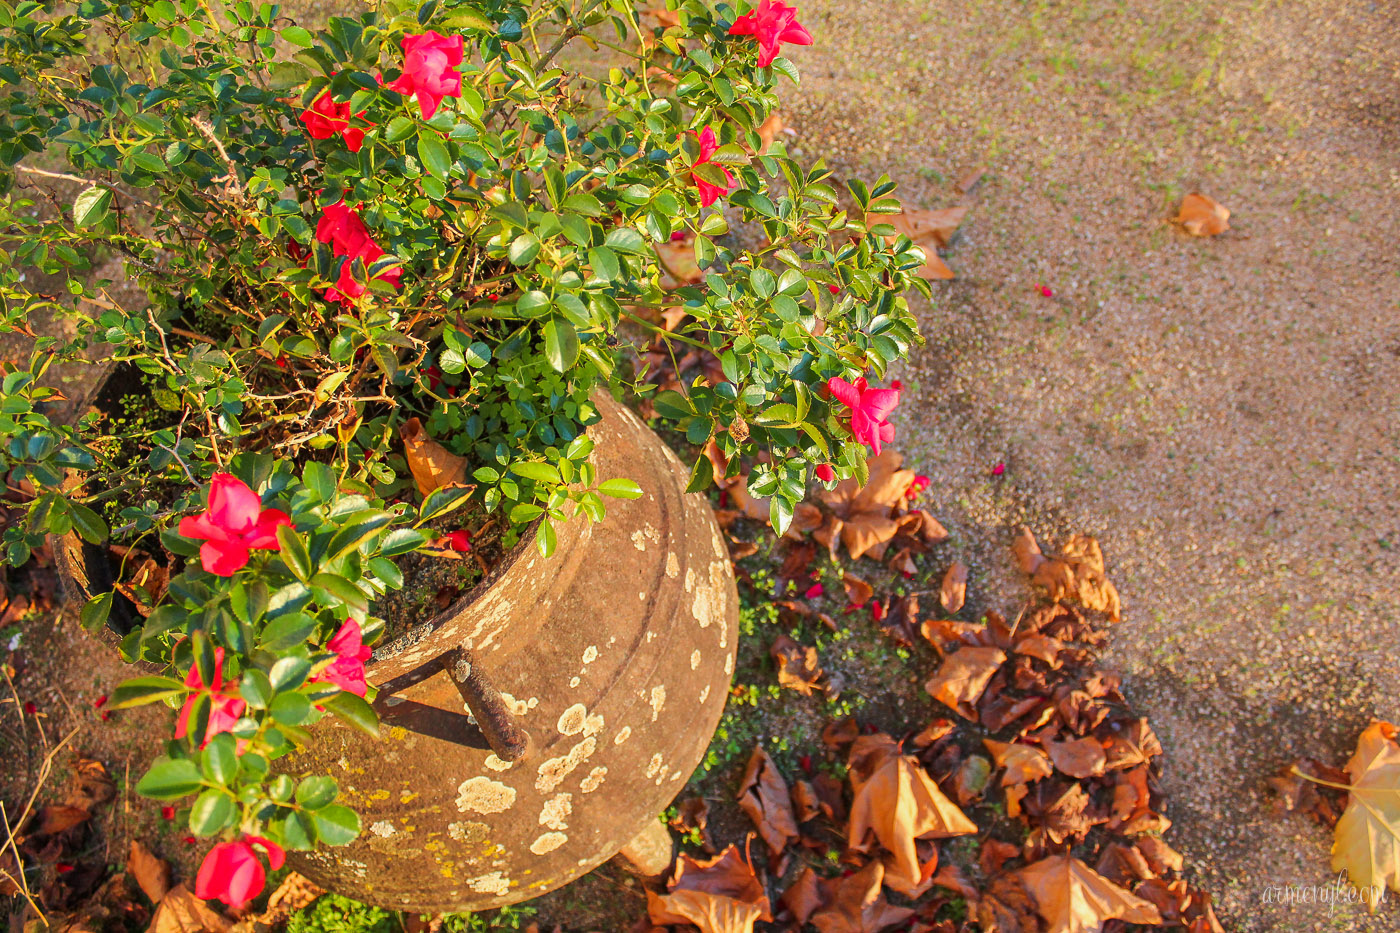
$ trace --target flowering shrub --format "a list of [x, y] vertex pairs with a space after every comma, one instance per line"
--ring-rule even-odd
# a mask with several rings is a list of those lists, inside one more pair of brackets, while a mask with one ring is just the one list
[[[353, 839], [360, 827], [329, 776], [293, 780], [273, 767], [325, 713], [375, 730], [363, 666], [384, 625], [371, 614], [371, 601], [403, 583], [394, 558], [429, 544], [426, 526], [470, 502], [553, 551], [557, 521], [603, 519], [605, 497], [641, 494], [626, 477], [599, 478], [589, 461], [594, 392], [631, 393], [696, 445], [715, 441], [735, 472], [750, 457], [749, 493], [769, 499], [773, 526], [784, 530], [809, 481], [865, 476], [865, 451], [890, 440], [897, 390], [870, 387], [919, 338], [904, 296], [925, 256], [880, 216], [899, 211], [889, 180], [837, 189], [824, 165], [803, 166], [760, 136], [780, 82], [799, 77], [783, 48], [814, 41], [788, 5], [670, 0], [667, 14], [647, 20], [626, 0], [388, 1], [312, 32], [270, 4], [84, 0], [75, 7], [25, 0], [0, 6], [0, 327], [25, 332], [36, 318], [61, 317], [65, 336], [37, 336], [29, 365], [10, 367], [0, 383], [0, 469], [26, 499], [27, 517], [4, 530], [5, 558], [19, 564], [50, 533], [155, 552], [171, 573], [163, 593], [133, 592], [138, 624], [123, 632], [122, 653], [164, 671], [123, 684], [112, 705], [164, 701], [176, 715], [175, 738], [139, 786], [157, 800], [195, 799], [185, 812], [195, 835], [220, 839], [199, 874], [199, 892], [241, 904], [262, 888], [262, 857]], [[73, 426], [52, 421], [51, 366], [117, 360], [147, 406], [87, 412]], [[659, 338], [674, 349], [709, 355], [722, 375], [659, 392], [645, 377], [637, 343]], [[400, 439], [424, 433], [466, 462], [466, 482], [421, 493]], [[685, 239], [702, 274], [681, 286], [655, 246]], [[145, 294], [130, 302], [92, 271], [103, 259], [118, 258]], [[564, 68], [560, 54], [573, 42], [609, 50], [612, 68]], [[119, 597], [108, 591], [83, 608], [86, 626], [106, 624]], [[697, 456], [689, 488], [712, 483], [711, 458]], [[742, 240], [728, 235], [731, 219], [753, 231]], [[683, 322], [662, 327], [663, 309]]]

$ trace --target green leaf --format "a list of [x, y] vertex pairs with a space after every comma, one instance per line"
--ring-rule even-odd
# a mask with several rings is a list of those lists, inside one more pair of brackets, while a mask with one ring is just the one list
[[240, 695], [253, 709], [265, 709], [270, 701], [273, 694], [271, 683], [267, 673], [257, 668], [250, 668], [244, 672], [239, 688]]
[[311, 718], [312, 710], [312, 705], [309, 699], [301, 693], [291, 692], [279, 693], [273, 700], [269, 707], [270, 714], [274, 720], [280, 724], [292, 726], [302, 725]]
[[343, 846], [354, 840], [360, 834], [360, 820], [355, 811], [343, 805], [331, 804], [312, 814], [312, 822], [320, 841], [331, 846]]
[[319, 589], [332, 598], [347, 606], [354, 612], [362, 614], [368, 610], [368, 597], [350, 580], [336, 574], [321, 572], [312, 577], [308, 584], [315, 590]]
[[379, 721], [371, 705], [360, 696], [343, 691], [321, 702], [322, 706], [329, 712], [348, 724], [376, 738], [379, 734]]
[[417, 150], [420, 160], [432, 175], [440, 179], [445, 179], [451, 164], [447, 148], [434, 132], [422, 132], [419, 137], [417, 145]]
[[441, 20], [442, 24], [455, 30], [460, 29], [472, 29], [482, 31], [494, 31], [494, 27], [491, 21], [480, 11], [471, 7], [459, 6]]
[[157, 760], [137, 784], [136, 791], [145, 796], [160, 800], [171, 800], [186, 796], [202, 787], [202, 777], [199, 769], [194, 762], [188, 759], [175, 759], [163, 758]]
[[588, 259], [594, 275], [603, 282], [609, 282], [616, 281], [620, 276], [620, 263], [614, 251], [606, 247], [598, 247], [588, 250]]
[[274, 664], [269, 675], [270, 683], [273, 690], [277, 692], [297, 689], [306, 679], [310, 673], [311, 666], [307, 659], [296, 657], [283, 657]]
[[579, 351], [579, 339], [573, 324], [561, 317], [554, 317], [545, 323], [543, 330], [546, 357], [552, 367], [559, 372], [565, 372], [573, 366], [577, 359]]
[[471, 487], [451, 486], [436, 488], [426, 497], [419, 513], [419, 524], [425, 523], [454, 511], [466, 503], [473, 491]]
[[85, 631], [95, 634], [105, 625], [109, 617], [113, 601], [113, 591], [108, 591], [94, 596], [85, 604], [80, 612], [80, 625]]
[[710, 459], [702, 452], [697, 459], [689, 477], [685, 491], [687, 493], [701, 492], [707, 489], [714, 481], [714, 467]]
[[770, 524], [778, 536], [785, 534], [791, 522], [793, 514], [792, 505], [780, 495], [774, 495], [770, 501]]
[[186, 687], [182, 682], [172, 678], [152, 675], [128, 680], [120, 684], [111, 694], [108, 709], [124, 709], [162, 700], [186, 692]]
[[318, 625], [314, 618], [302, 612], [294, 612], [280, 617], [268, 624], [259, 637], [259, 645], [268, 650], [279, 653], [287, 649], [306, 643]]
[[719, 147], [710, 157], [710, 161], [721, 164], [748, 164], [750, 160], [749, 154], [740, 146], [736, 144], [730, 144]]
[[298, 579], [304, 582], [310, 577], [312, 568], [311, 559], [302, 538], [292, 526], [283, 525], [276, 528], [276, 534], [283, 560]]
[[561, 482], [561, 478], [557, 468], [549, 464], [531, 461], [523, 461], [511, 465], [511, 471], [521, 477], [539, 482], [557, 484]]
[[232, 781], [238, 770], [238, 760], [235, 749], [235, 738], [227, 733], [221, 733], [213, 738], [202, 752], [202, 769], [205, 777], [212, 782], [225, 785]]
[[75, 528], [83, 539], [94, 544], [100, 544], [107, 539], [109, 532], [106, 522], [92, 509], [80, 503], [72, 502], [69, 505], [69, 514]]
[[315, 775], [303, 779], [296, 788], [295, 795], [296, 802], [308, 810], [319, 810], [334, 802], [338, 793], [338, 787], [336, 782], [332, 777], [321, 775]]
[[231, 824], [237, 815], [233, 799], [222, 789], [210, 789], [201, 794], [196, 800], [190, 812], [189, 825], [191, 832], [198, 836], [205, 837], [216, 834]]
[[643, 488], [634, 480], [623, 478], [615, 478], [604, 481], [597, 488], [597, 492], [613, 498], [628, 499], [635, 499], [643, 496]]
[[545, 518], [537, 528], [536, 537], [537, 549], [542, 556], [547, 558], [551, 556], [557, 546], [557, 537], [552, 523], [549, 518]]
[[104, 187], [93, 186], [86, 189], [76, 197], [73, 207], [74, 224], [81, 228], [91, 227], [100, 223], [109, 213], [112, 201], [112, 191]]
[[539, 253], [541, 249], [541, 241], [532, 233], [526, 232], [517, 236], [508, 247], [508, 258], [514, 265], [523, 266], [531, 262]]
[[646, 242], [640, 233], [633, 229], [626, 227], [618, 227], [610, 231], [605, 238], [605, 245], [621, 252], [628, 253], [644, 253], [647, 249]]
[[298, 26], [291, 26], [281, 30], [280, 34], [283, 39], [292, 44], [304, 48], [311, 48], [315, 43], [314, 39], [309, 31], [302, 27]]

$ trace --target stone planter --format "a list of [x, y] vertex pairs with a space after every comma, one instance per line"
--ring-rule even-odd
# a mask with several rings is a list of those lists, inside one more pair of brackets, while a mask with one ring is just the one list
[[[291, 854], [293, 867], [328, 889], [385, 907], [432, 912], [486, 909], [527, 899], [564, 885], [609, 858], [655, 821], [702, 759], [725, 703], [736, 655], [738, 603], [727, 550], [705, 498], [683, 493], [687, 473], [673, 453], [630, 410], [603, 398], [603, 421], [591, 428], [599, 477], [628, 476], [647, 492], [638, 500], [609, 500], [606, 521], [594, 526], [580, 519], [559, 526], [557, 552], [546, 560], [533, 549], [533, 535], [468, 596], [375, 652], [367, 676], [377, 687], [382, 736], [376, 741], [328, 717], [313, 728], [314, 746], [277, 764], [288, 773], [329, 773], [341, 783], [342, 801], [359, 811], [365, 831], [351, 846]], [[468, 710], [450, 667], [465, 656], [510, 726], [528, 735], [524, 756], [512, 762], [496, 754]], [[110, 571], [101, 550], [70, 539], [55, 549], [67, 576], [81, 593], [111, 586]]]

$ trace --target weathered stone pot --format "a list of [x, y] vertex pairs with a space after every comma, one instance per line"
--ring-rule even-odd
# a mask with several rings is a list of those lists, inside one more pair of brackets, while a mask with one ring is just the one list
[[[609, 500], [605, 522], [572, 521], [559, 527], [557, 551], [549, 560], [537, 555], [532, 536], [485, 581], [453, 606], [375, 652], [367, 676], [379, 689], [380, 738], [375, 741], [329, 718], [314, 727], [315, 745], [281, 764], [290, 773], [331, 773], [340, 783], [343, 801], [359, 811], [366, 831], [350, 846], [292, 855], [292, 865], [321, 886], [385, 907], [435, 912], [485, 909], [531, 898], [571, 882], [613, 855], [658, 817], [698, 765], [721, 715], [734, 666], [739, 606], [727, 550], [705, 498], [683, 493], [687, 472], [669, 449], [630, 410], [603, 398], [603, 421], [591, 429], [599, 478], [626, 476], [638, 481], [646, 493], [637, 500]], [[498, 690], [510, 719], [530, 736], [526, 757], [509, 763], [491, 751], [447, 669], [459, 647], [470, 655], [477, 675]], [[80, 589], [111, 582], [100, 551], [75, 545], [63, 560]]]

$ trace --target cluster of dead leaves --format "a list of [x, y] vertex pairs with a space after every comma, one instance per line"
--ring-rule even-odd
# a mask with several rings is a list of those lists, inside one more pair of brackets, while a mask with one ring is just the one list
[[[738, 800], [767, 853], [762, 861], [732, 845], [705, 862], [684, 855], [665, 893], [650, 893], [648, 917], [636, 930], [654, 933], [661, 927], [697, 928], [704, 933], [749, 933], [760, 919], [790, 932], [811, 927], [825, 933], [874, 933], [892, 928], [929, 933], [1088, 933], [1136, 924], [1221, 933], [1208, 897], [1182, 879], [1183, 858], [1159, 838], [1171, 823], [1163, 814], [1154, 761], [1163, 752], [1147, 721], [1130, 713], [1116, 677], [1094, 667], [1105, 625], [1118, 619], [1119, 605], [1096, 541], [1082, 536], [1071, 539], [1056, 557], [1044, 554], [1026, 531], [1012, 550], [1028, 577], [1050, 597], [1011, 622], [992, 612], [979, 624], [942, 617], [922, 618], [914, 596], [891, 608], [905, 630], [929, 641], [942, 658], [925, 687], [950, 712], [899, 738], [843, 720], [823, 730], [824, 755], [846, 765], [845, 782], [802, 758], [807, 777], [791, 783], [761, 746], [755, 749], [740, 782]], [[781, 683], [807, 692], [821, 687], [815, 653], [782, 639], [773, 649]], [[697, 798], [682, 805], [674, 827], [699, 831], [709, 853], [708, 805]], [[965, 600], [966, 569], [957, 564], [944, 578], [939, 600], [950, 613]], [[940, 840], [975, 836], [975, 866], [940, 852]], [[838, 878], [823, 878], [814, 867], [835, 854], [846, 869]], [[955, 922], [942, 909], [956, 898], [965, 903], [968, 920]]]
[[217, 904], [196, 897], [187, 883], [173, 883], [170, 865], [137, 839], [131, 841], [125, 868], [114, 873], [74, 910], [48, 916], [49, 928], [57, 933], [91, 933], [111, 929], [144, 929], [149, 933], [264, 933], [284, 925], [292, 913], [310, 904], [325, 891], [294, 871], [289, 873], [269, 898], [266, 908], [259, 913], [245, 913], [232, 916], [219, 910]]
[[49, 909], [65, 910], [81, 902], [99, 885], [106, 874], [106, 866], [94, 842], [93, 818], [117, 795], [115, 785], [101, 762], [79, 756], [72, 760], [69, 775], [58, 801], [39, 807], [30, 814], [16, 832], [12, 843], [0, 851], [0, 896], [17, 895], [26, 868], [43, 867], [42, 877], [47, 879], [38, 892], [38, 900]]
[[[806, 574], [821, 545], [835, 558], [843, 546], [853, 560], [866, 556], [878, 561], [888, 559], [891, 568], [901, 572], [912, 571], [911, 556], [949, 537], [946, 530], [932, 514], [916, 506], [911, 492], [917, 476], [913, 471], [902, 468], [903, 456], [889, 448], [869, 461], [869, 477], [864, 487], [852, 479], [841, 480], [833, 489], [820, 491], [817, 502], [799, 503], [785, 538], [786, 553], [779, 575], [790, 580]], [[756, 552], [757, 544], [737, 536], [736, 522], [740, 517], [766, 524], [769, 513], [769, 500], [752, 497], [747, 492], [747, 473], [725, 478], [728, 464], [712, 443], [706, 449], [722, 492], [721, 507], [715, 511], [718, 522], [730, 537], [730, 555], [736, 559]], [[852, 600], [860, 606], [865, 600]]]
[[1344, 871], [1374, 913], [1386, 888], [1400, 893], [1400, 732], [1394, 724], [1374, 720], [1361, 734], [1355, 752], [1341, 770], [1312, 759], [1301, 759], [1270, 780], [1283, 808], [1308, 813], [1333, 829], [1332, 871]]

